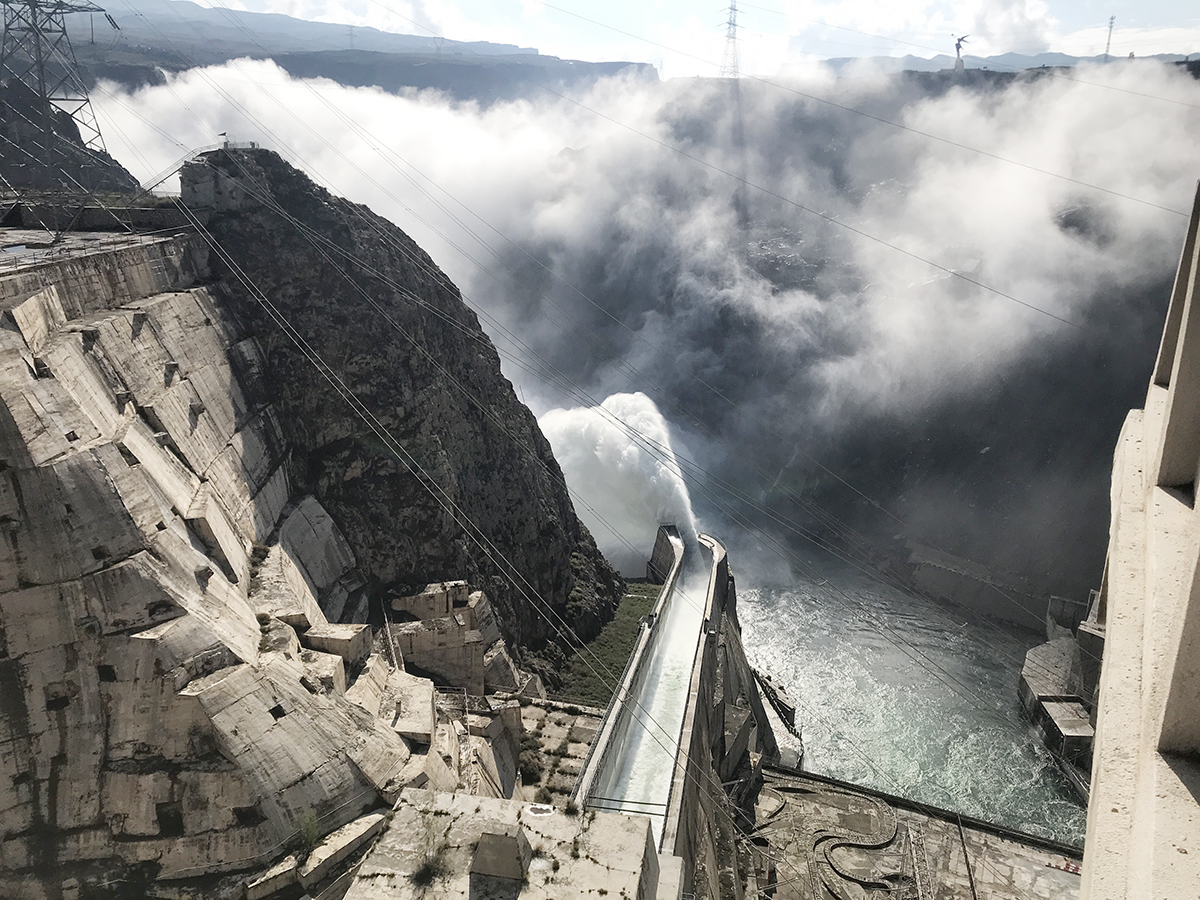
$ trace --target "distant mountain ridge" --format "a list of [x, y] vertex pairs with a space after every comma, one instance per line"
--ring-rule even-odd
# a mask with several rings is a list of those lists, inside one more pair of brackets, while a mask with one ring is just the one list
[[[1055, 52], [1046, 52], [1033, 55], [1009, 53], [986, 57], [967, 55], [963, 57], [965, 67], [971, 69], [985, 68], [1006, 71], [1045, 67], [1071, 67], [1083, 63], [1105, 63], [1104, 55], [1081, 57]], [[883, 72], [922, 71], [933, 72], [954, 68], [955, 58], [944, 53], [930, 58], [919, 57], [910, 54], [900, 57], [887, 57], [881, 56], [832, 58], [821, 61], [839, 74], [845, 69], [857, 66], [865, 66]], [[1183, 54], [1158, 54], [1140, 58], [1157, 60], [1168, 63], [1185, 61], [1188, 57]], [[1109, 62], [1119, 62], [1127, 57], [1109, 56]]]
[[[380, 52], [486, 56], [539, 55], [537, 49], [483, 41], [460, 42], [429, 35], [393, 33], [369, 27], [309, 21], [282, 14], [249, 12], [202, 6], [189, 0], [125, 0], [109, 9], [120, 30], [116, 33], [104, 22], [77, 15], [68, 18], [68, 30], [78, 51], [86, 45], [116, 49], [129, 45], [173, 46], [203, 64], [240, 55], [255, 55], [349, 49]], [[96, 27], [97, 44], [91, 45], [92, 25]]]
[[122, 7], [114, 7], [115, 29], [95, 17], [73, 16], [67, 19], [76, 55], [87, 84], [104, 78], [132, 89], [164, 83], [166, 75], [199, 66], [218, 65], [237, 58], [271, 59], [296, 78], [325, 78], [353, 87], [374, 86], [393, 93], [408, 89], [442, 91], [457, 100], [472, 100], [485, 104], [528, 96], [546, 87], [553, 91], [584, 87], [601, 78], [625, 71], [640, 78], [657, 80], [657, 72], [649, 63], [575, 61], [538, 53], [538, 49], [486, 42], [459, 42], [438, 37], [385, 32], [377, 29], [306, 21], [283, 15], [206, 8], [188, 0], [124, 0]]

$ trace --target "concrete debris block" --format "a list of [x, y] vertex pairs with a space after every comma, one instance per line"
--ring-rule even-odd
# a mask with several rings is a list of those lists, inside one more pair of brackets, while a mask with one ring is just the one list
[[453, 791], [458, 785], [458, 778], [439, 753], [431, 749], [425, 751], [414, 753], [396, 779], [398, 796], [401, 789], [412, 787], [441, 791]]
[[40, 353], [48, 337], [68, 321], [63, 309], [56, 285], [52, 284], [32, 294], [23, 302], [12, 307], [11, 312], [24, 339], [34, 353]]
[[495, 692], [517, 692], [524, 681], [511, 658], [503, 641], [498, 641], [483, 655], [485, 690], [490, 693]]
[[342, 656], [306, 649], [299, 654], [305, 670], [311, 682], [319, 686], [320, 690], [340, 695], [345, 695], [345, 666]]
[[[500, 870], [501, 876], [520, 868], [528, 879], [518, 883], [522, 896], [551, 897], [590, 897], [602, 890], [609, 896], [634, 898], [665, 895], [654, 890], [659, 883], [659, 867], [649, 818], [600, 812], [589, 816], [570, 816], [552, 807], [466, 795], [410, 789], [403, 792], [390, 823], [361, 866], [345, 900], [377, 900], [420, 897], [425, 889], [413, 884], [408, 876], [435, 858], [442, 873], [429, 892], [441, 898], [466, 898], [478, 896], [471, 889], [472, 868], [481, 873]], [[494, 855], [494, 867], [481, 858], [477, 848], [485, 842], [484, 834], [510, 837], [512, 841], [497, 841], [506, 852]], [[530, 844], [527, 852], [520, 844], [519, 833]]]
[[[304, 581], [295, 572], [283, 548], [277, 543], [270, 546], [256, 573], [257, 589], [252, 599], [256, 612], [273, 616], [299, 630], [304, 630], [327, 623], [319, 605]], [[302, 590], [298, 593], [293, 586], [299, 584]]]
[[[275, 791], [298, 782], [328, 762], [339, 752], [341, 741], [321, 727], [312, 717], [297, 709], [296, 696], [282, 697], [277, 685], [266, 680], [263, 674], [244, 664], [189, 684], [184, 693], [197, 695], [220, 737], [223, 751], [247, 770], [259, 772], [262, 785]], [[306, 698], [312, 698], [296, 678], [296, 690]]]
[[259, 647], [260, 653], [280, 653], [289, 658], [299, 658], [301, 653], [301, 646], [295, 628], [287, 623], [276, 618], [271, 618], [264, 622], [260, 619], [260, 627], [261, 635]]
[[511, 798], [517, 785], [515, 756], [510, 753], [504, 753], [502, 742], [491, 742], [482, 738], [471, 736], [469, 743], [471, 750], [470, 759], [474, 777], [468, 780], [474, 784], [474, 792], [482, 796], [503, 799]]
[[245, 771], [255, 773], [256, 783], [265, 796], [262, 812], [279, 828], [289, 831], [316, 805], [326, 805], [344, 814], [371, 802], [408, 757], [408, 748], [399, 737], [355, 708], [336, 695], [313, 695], [301, 685], [298, 670], [275, 654], [267, 654], [258, 667], [240, 666], [191, 683], [181, 693], [198, 697], [215, 729], [223, 754]]
[[388, 677], [387, 686], [388, 695], [393, 704], [390, 725], [395, 732], [408, 739], [423, 744], [431, 743], [436, 721], [434, 684], [431, 680], [412, 675], [402, 670], [393, 670]]
[[373, 813], [355, 820], [329, 834], [309, 854], [307, 859], [297, 872], [298, 880], [303, 887], [309, 888], [323, 880], [336, 866], [379, 834], [388, 821], [382, 813]]
[[295, 855], [289, 854], [277, 863], [256, 877], [246, 883], [246, 900], [262, 900], [289, 886], [297, 883], [299, 866]]
[[367, 711], [373, 717], [378, 715], [387, 686], [389, 673], [389, 662], [382, 655], [372, 654], [358, 676], [345, 692], [346, 699]]
[[429, 776], [428, 785], [431, 791], [453, 791], [458, 785], [458, 776], [453, 768], [448, 765], [441, 754], [432, 748], [425, 756], [425, 773]]
[[348, 667], [356, 667], [364, 662], [371, 652], [372, 631], [369, 625], [347, 624], [319, 624], [313, 626], [301, 636], [301, 642], [305, 646], [315, 650], [338, 655], [343, 659]]
[[[314, 497], [306, 496], [297, 504], [280, 527], [279, 540], [294, 571], [314, 597], [320, 600], [354, 565], [353, 554], [331, 517]], [[336, 619], [336, 614], [326, 616]]]
[[391, 603], [394, 611], [406, 614], [418, 620], [448, 616], [456, 610], [468, 607], [470, 594], [468, 583], [464, 581], [426, 583], [421, 589], [410, 595], [393, 597]]
[[371, 729], [362, 740], [348, 747], [346, 754], [357, 768], [363, 779], [391, 804], [404, 784], [400, 772], [413, 755], [409, 743], [389, 729], [386, 724], [377, 720], [372, 723]]
[[483, 650], [479, 632], [469, 628], [454, 615], [440, 618], [404, 623], [393, 627], [392, 634], [405, 659], [414, 665], [433, 674], [449, 685], [465, 688], [471, 694], [481, 696], [485, 693]]
[[430, 752], [439, 755], [446, 764], [456, 784], [461, 776], [461, 757], [463, 741], [458, 729], [454, 725], [462, 726], [457, 721], [453, 723], [439, 721], [435, 730], [434, 738], [430, 746]]
[[520, 696], [535, 699], [546, 699], [548, 695], [543, 682], [540, 676], [536, 674], [523, 673], [525, 678], [524, 682], [518, 692]]
[[471, 627], [480, 632], [481, 639], [484, 645], [490, 647], [502, 638], [499, 622], [489, 599], [483, 591], [474, 591], [469, 596], [468, 605]]
[[471, 897], [498, 896], [514, 896], [519, 893], [526, 880], [532, 855], [532, 849], [523, 829], [519, 827], [509, 832], [482, 832], [473, 852], [469, 869], [469, 889]]
[[254, 494], [247, 505], [239, 511], [231, 510], [241, 532], [255, 541], [263, 541], [270, 535], [287, 503], [291, 493], [291, 486], [286, 463], [280, 462]]

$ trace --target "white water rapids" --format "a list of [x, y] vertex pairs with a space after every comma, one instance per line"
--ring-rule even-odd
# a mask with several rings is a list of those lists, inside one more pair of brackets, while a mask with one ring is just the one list
[[821, 567], [820, 580], [797, 576], [784, 586], [740, 591], [739, 612], [747, 655], [753, 665], [781, 679], [796, 705], [805, 745], [805, 769], [1081, 847], [1087, 817], [1023, 715], [1016, 694], [1025, 651], [1038, 639], [972, 618], [953, 607], [906, 595], [830, 565]]

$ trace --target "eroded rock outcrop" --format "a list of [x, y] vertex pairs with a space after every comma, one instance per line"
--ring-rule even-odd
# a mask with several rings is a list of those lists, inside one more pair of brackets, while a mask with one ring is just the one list
[[[544, 607], [550, 607], [584, 637], [591, 637], [609, 617], [623, 585], [573, 511], [562, 474], [531, 412], [518, 401], [510, 383], [501, 375], [498, 354], [452, 283], [403, 231], [364, 208], [330, 195], [268, 150], [214, 151], [183, 169], [184, 201], [208, 215], [208, 229], [225, 252], [213, 256], [212, 269], [229, 284], [231, 304], [264, 348], [266, 380], [294, 461], [298, 486], [316, 496], [340, 526], [365, 576], [382, 590], [462, 578], [485, 590], [496, 606], [511, 648], [525, 651], [524, 660], [552, 680], [558, 633]], [[282, 320], [329, 366], [411, 458], [411, 466], [388, 449], [284, 331]]]

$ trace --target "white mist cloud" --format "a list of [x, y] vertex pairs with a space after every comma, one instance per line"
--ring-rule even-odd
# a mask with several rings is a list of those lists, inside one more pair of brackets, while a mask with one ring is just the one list
[[676, 524], [684, 535], [697, 533], [687, 488], [672, 448], [669, 427], [652, 400], [640, 393], [611, 395], [598, 408], [555, 409], [544, 414], [538, 421], [572, 490], [584, 501], [576, 504], [576, 510], [609, 560], [625, 575], [642, 576], [659, 524]]
[[[1200, 84], [1176, 69], [1149, 62], [1091, 67], [973, 91], [945, 85], [924, 92], [917, 80], [875, 77], [834, 81], [826, 73], [778, 86], [743, 80], [746, 155], [734, 150], [727, 87], [683, 78], [656, 84], [620, 78], [605, 80], [570, 100], [544, 92], [487, 107], [429, 92], [404, 94], [295, 81], [269, 62], [242, 61], [173, 77], [167, 85], [126, 94], [108, 86], [94, 99], [111, 152], [143, 177], [223, 132], [277, 150], [337, 193], [368, 204], [412, 234], [463, 289], [504, 356], [505, 371], [537, 414], [579, 402], [555, 386], [565, 375], [594, 397], [641, 392], [652, 396], [704, 465], [751, 480], [765, 493], [796, 448], [822, 458], [859, 424], [884, 416], [898, 429], [918, 426], [948, 404], [977, 402], [1047, 360], [1102, 344], [1101, 375], [1140, 371], [1150, 363], [1122, 347], [1122, 329], [1152, 321], [1167, 299], [1145, 294], [1173, 273], [1186, 220], [1200, 167]], [[750, 189], [750, 231], [738, 235], [730, 173], [742, 171], [751, 182], [826, 217]], [[1071, 410], [1074, 399], [1033, 384], [1028, 407]], [[625, 522], [630, 529], [656, 526], [658, 500]], [[817, 101], [810, 94], [904, 124], [908, 131]], [[1020, 303], [929, 266], [922, 257], [1018, 299]], [[1078, 324], [1070, 327], [1023, 304]], [[879, 238], [871, 241], [829, 220]]]

